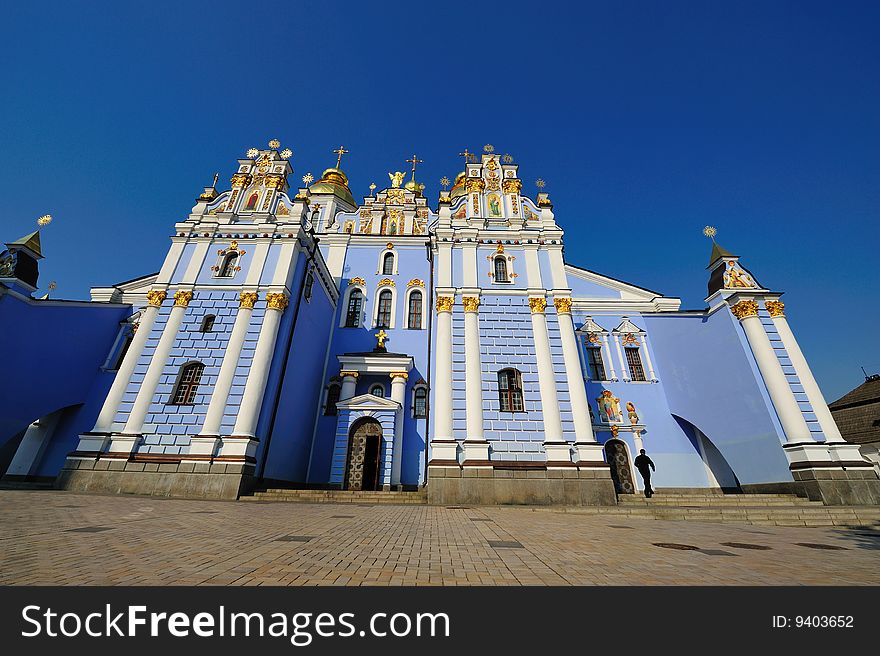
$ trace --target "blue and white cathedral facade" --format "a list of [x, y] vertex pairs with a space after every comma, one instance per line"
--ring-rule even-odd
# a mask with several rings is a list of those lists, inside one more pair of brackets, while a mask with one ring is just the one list
[[[290, 189], [290, 152], [274, 141], [240, 159], [227, 191], [206, 187], [186, 220], [175, 224], [170, 247], [158, 273], [93, 291], [90, 303], [36, 297], [41, 232], [7, 244], [0, 257], [0, 312], [7, 369], [20, 377], [0, 392], [0, 469], [8, 480], [54, 480], [59, 487], [88, 491], [234, 499], [258, 486], [374, 490], [425, 490], [434, 503], [611, 504], [642, 486], [631, 461], [644, 448], [657, 466], [653, 485], [660, 490], [787, 491], [830, 503], [880, 503], [880, 481], [854, 445], [844, 443], [788, 323], [779, 292], [766, 288], [730, 253], [713, 242], [705, 310], [681, 311], [680, 300], [576, 266], [547, 194], [524, 196], [517, 164], [492, 152], [470, 158], [434, 210], [413, 174], [389, 173], [389, 186], [357, 203], [339, 161], [317, 180], [305, 175], [302, 188]], [[41, 381], [28, 379], [37, 358]]]

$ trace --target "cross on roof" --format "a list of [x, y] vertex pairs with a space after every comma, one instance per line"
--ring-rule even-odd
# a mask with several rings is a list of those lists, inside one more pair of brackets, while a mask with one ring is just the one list
[[404, 161], [412, 164], [412, 177], [414, 181], [415, 175], [416, 167], [418, 163], [423, 163], [423, 160], [417, 159], [417, 155], [413, 154], [412, 158]]
[[459, 153], [459, 156], [461, 156], [465, 158], [465, 162], [466, 164], [471, 162], [474, 155], [474, 154], [469, 152], [466, 148], [463, 152]]
[[344, 149], [344, 146], [340, 146], [339, 148], [332, 151], [338, 155], [336, 166], [336, 168], [340, 168], [341, 160], [342, 156], [350, 152], [349, 150]]

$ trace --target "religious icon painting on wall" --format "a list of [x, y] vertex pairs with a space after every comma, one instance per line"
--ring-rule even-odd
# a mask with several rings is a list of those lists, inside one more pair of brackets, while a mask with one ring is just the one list
[[489, 218], [500, 218], [502, 215], [500, 201], [500, 197], [496, 194], [490, 194], [488, 198]]
[[752, 277], [735, 262], [729, 261], [727, 264], [727, 268], [724, 274], [724, 284], [725, 288], [755, 288], [757, 286]]
[[603, 389], [602, 395], [596, 399], [599, 411], [600, 418], [602, 422], [612, 424], [622, 423], [623, 420], [620, 405], [620, 399], [613, 396], [612, 392]]
[[466, 218], [467, 212], [467, 206], [464, 202], [454, 216], [455, 219], [462, 219]]

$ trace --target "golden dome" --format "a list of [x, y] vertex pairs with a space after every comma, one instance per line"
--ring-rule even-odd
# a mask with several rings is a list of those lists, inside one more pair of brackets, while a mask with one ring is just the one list
[[332, 194], [348, 203], [352, 207], [357, 207], [348, 185], [348, 179], [344, 172], [340, 169], [331, 167], [325, 170], [319, 180], [309, 187], [309, 190], [312, 195], [321, 194]]
[[415, 181], [416, 180], [412, 179], [404, 185], [404, 188], [412, 192], [417, 196], [421, 196], [424, 189], [424, 185]]
[[466, 191], [464, 183], [466, 174], [463, 170], [456, 176], [454, 184], [450, 191], [450, 199], [454, 199], [463, 195], [465, 195]]

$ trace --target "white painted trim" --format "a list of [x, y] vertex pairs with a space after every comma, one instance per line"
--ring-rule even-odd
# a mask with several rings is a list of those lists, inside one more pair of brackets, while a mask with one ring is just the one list
[[371, 322], [371, 328], [376, 329], [378, 326], [378, 322], [379, 300], [381, 293], [386, 290], [390, 291], [392, 295], [391, 308], [391, 315], [388, 329], [393, 329], [396, 325], [397, 293], [396, 288], [390, 285], [384, 285], [377, 288], [374, 295], [373, 308]]
[[[405, 293], [404, 306], [404, 324], [402, 327], [409, 330], [426, 330], [428, 308], [427, 301], [427, 295], [424, 287], [418, 286], [412, 286], [414, 287], [409, 287]], [[415, 292], [419, 292], [422, 296], [422, 302], [421, 327], [417, 329], [410, 328], [409, 323], [409, 317], [410, 295]]]
[[347, 319], [348, 309], [351, 294], [356, 290], [360, 290], [363, 298], [357, 328], [363, 327], [365, 316], [365, 310], [368, 300], [366, 286], [358, 284], [353, 285], [349, 284], [344, 293], [341, 305], [341, 311], [338, 326], [340, 328], [345, 328]]
[[[392, 249], [385, 248], [380, 253], [378, 258], [376, 274], [381, 276], [388, 275], [398, 275], [398, 271], [399, 257], [397, 252]], [[387, 254], [392, 255], [392, 273], [388, 274], [384, 273], [384, 261]]]

